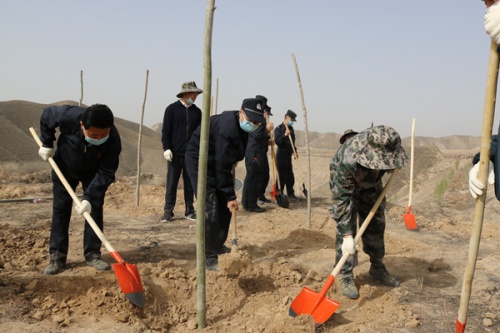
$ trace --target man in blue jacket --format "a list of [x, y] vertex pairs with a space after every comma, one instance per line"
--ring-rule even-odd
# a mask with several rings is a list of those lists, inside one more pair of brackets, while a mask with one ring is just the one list
[[[248, 138], [248, 134], [266, 122], [263, 116], [264, 106], [261, 101], [254, 98], [244, 99], [240, 111], [226, 111], [211, 117], [209, 134], [206, 181], [205, 215], [206, 266], [208, 270], [219, 271], [218, 255], [226, 252], [224, 244], [227, 239], [232, 210], [238, 210], [238, 205], [234, 187], [234, 180], [232, 171], [235, 164], [244, 159]], [[200, 136], [201, 126], [193, 134], [186, 151], [186, 166], [196, 194], [198, 180], [198, 166], [200, 143]]]
[[195, 210], [193, 205], [194, 197], [193, 191], [189, 177], [186, 170], [185, 159], [184, 157], [186, 149], [192, 134], [200, 124], [202, 115], [200, 110], [194, 103], [198, 95], [204, 92], [197, 87], [194, 81], [183, 83], [181, 92], [177, 94], [178, 100], [167, 107], [164, 114], [162, 129], [162, 142], [164, 153], [164, 157], [167, 161], [167, 174], [164, 213], [161, 218], [161, 222], [171, 221], [174, 215], [173, 211], [175, 207], [178, 183], [182, 172], [184, 187], [185, 211], [185, 218], [192, 220], [196, 220]]
[[[121, 152], [121, 141], [120, 136], [114, 124], [113, 112], [105, 105], [96, 104], [86, 108], [66, 105], [49, 107], [44, 110], [40, 120], [41, 140], [43, 144], [39, 151], [39, 155], [45, 160], [54, 155], [54, 160], [70, 185], [74, 190], [80, 182], [84, 191], [81, 206], [76, 208], [77, 213], [81, 215], [85, 212], [89, 212], [99, 228], [103, 231], [103, 207], [105, 194], [110, 184], [115, 180], [115, 176], [119, 163], [119, 156]], [[69, 242], [68, 232], [71, 215], [73, 200], [54, 171], [52, 171], [53, 191], [53, 213], [49, 246], [50, 262], [43, 272], [47, 275], [58, 274], [66, 265]], [[101, 242], [89, 224], [85, 222], [84, 233], [84, 256], [87, 264], [100, 271], [109, 270], [110, 265], [101, 259]], [[54, 141], [56, 141], [56, 128], [59, 128], [59, 136], [57, 140], [57, 149], [54, 154]]]

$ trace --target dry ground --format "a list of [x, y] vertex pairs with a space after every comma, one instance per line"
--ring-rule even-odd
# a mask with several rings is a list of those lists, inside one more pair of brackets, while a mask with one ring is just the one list
[[[289, 210], [273, 204], [266, 204], [267, 212], [258, 214], [239, 211], [237, 215], [239, 251], [220, 256], [221, 272], [206, 272], [207, 305], [206, 327], [201, 332], [374, 332], [454, 332], [473, 216], [474, 203], [467, 191], [467, 174], [471, 161], [447, 158], [434, 149], [420, 150], [414, 185], [413, 211], [419, 226], [419, 231], [406, 231], [402, 216], [407, 207], [408, 169], [403, 170], [388, 198], [386, 241], [388, 270], [400, 279], [401, 287], [392, 289], [375, 284], [368, 278], [369, 260], [363, 253], [355, 273], [361, 296], [358, 300], [349, 300], [340, 293], [338, 282], [330, 289], [328, 296], [342, 304], [327, 323], [317, 328], [308, 316], [293, 318], [288, 315], [290, 303], [304, 286], [319, 291], [333, 268], [335, 225], [329, 214], [328, 166], [329, 156], [312, 156], [311, 227], [307, 228], [307, 202], [292, 203]], [[51, 217], [51, 201], [35, 204], [28, 201], [4, 202], [8, 199], [52, 196], [46, 170], [17, 176], [12, 173], [0, 173], [0, 194], [2, 213], [0, 220], [0, 324], [2, 332], [20, 333], [37, 332], [190, 332], [196, 328], [196, 268], [195, 223], [179, 218], [170, 223], [159, 223], [165, 189], [163, 176], [144, 175], [140, 193], [140, 206], [136, 207], [135, 177], [120, 177], [108, 191], [105, 210], [105, 235], [127, 262], [137, 264], [145, 287], [147, 303], [143, 309], [135, 308], [121, 293], [113, 271], [100, 273], [85, 265], [82, 253], [83, 220], [74, 215], [70, 228], [70, 250], [67, 269], [57, 276], [43, 276], [43, 269], [48, 262], [48, 241]], [[500, 332], [500, 277], [498, 273], [500, 267], [498, 218], [500, 203], [489, 193], [483, 233], [468, 316], [467, 332]], [[179, 191], [176, 215], [183, 216], [182, 191]], [[103, 247], [104, 259], [113, 261]], [[237, 177], [245, 177], [239, 165]]]

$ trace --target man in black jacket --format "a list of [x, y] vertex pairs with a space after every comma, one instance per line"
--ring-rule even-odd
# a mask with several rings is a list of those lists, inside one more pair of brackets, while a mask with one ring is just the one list
[[[244, 209], [251, 212], [265, 212], [264, 208], [258, 205], [258, 200], [265, 202], [271, 202], [264, 197], [265, 189], [269, 180], [269, 166], [267, 157], [267, 153], [270, 136], [268, 131], [273, 130], [273, 124], [269, 123], [261, 126], [249, 134], [248, 142], [245, 154], [245, 158], [246, 174], [243, 186], [242, 197], [242, 204]], [[256, 99], [262, 100], [265, 114], [269, 115], [271, 109], [267, 104], [267, 98], [257, 94]]]
[[[81, 181], [84, 192], [81, 206], [76, 208], [77, 213], [81, 215], [85, 212], [89, 212], [99, 228], [103, 231], [103, 207], [105, 194], [110, 184], [115, 180], [115, 176], [119, 163], [119, 156], [121, 152], [121, 141], [120, 136], [114, 124], [114, 118], [111, 110], [105, 105], [96, 104], [86, 108], [66, 105], [49, 107], [44, 110], [40, 120], [41, 140], [43, 144], [39, 151], [39, 155], [45, 160], [52, 156], [71, 187], [75, 189]], [[53, 213], [49, 246], [50, 262], [43, 272], [47, 275], [53, 275], [59, 273], [66, 265], [69, 242], [68, 232], [73, 200], [54, 171], [52, 171], [53, 191]], [[87, 264], [100, 271], [109, 270], [110, 265], [101, 259], [101, 242], [88, 223], [84, 225], [84, 255]], [[59, 128], [59, 136], [57, 140], [57, 149], [54, 154], [53, 144], [56, 139], [56, 128]]]
[[295, 144], [295, 136], [293, 126], [294, 122], [296, 122], [296, 113], [291, 110], [288, 110], [284, 117], [284, 122], [274, 129], [274, 137], [277, 148], [277, 152], [276, 156], [277, 160], [279, 177], [281, 186], [280, 193], [283, 194], [286, 187], [287, 197], [298, 202], [298, 198], [294, 195], [294, 185], [295, 181], [292, 163], [292, 158], [293, 152], [290, 138], [291, 136], [295, 151], [297, 151]]
[[185, 217], [190, 220], [196, 220], [195, 210], [193, 205], [194, 197], [193, 191], [189, 177], [186, 170], [185, 159], [184, 157], [186, 149], [192, 134], [200, 124], [202, 115], [200, 110], [194, 103], [198, 95], [204, 92], [197, 87], [194, 81], [183, 83], [182, 90], [177, 95], [179, 100], [169, 105], [166, 109], [164, 115], [162, 129], [162, 142], [164, 153], [164, 157], [167, 161], [167, 174], [164, 213], [161, 218], [161, 222], [171, 221], [174, 215], [173, 211], [175, 206], [178, 183], [182, 172], [184, 187], [185, 211]]
[[[208, 147], [206, 184], [205, 213], [206, 267], [210, 270], [219, 271], [218, 255], [225, 252], [224, 244], [227, 239], [232, 210], [238, 210], [238, 205], [234, 187], [234, 180], [232, 171], [235, 164], [244, 159], [248, 138], [248, 133], [252, 132], [265, 123], [263, 112], [264, 106], [260, 100], [250, 98], [244, 100], [239, 111], [226, 111], [210, 117], [210, 125]], [[200, 145], [200, 136], [201, 126], [193, 134], [186, 151], [186, 167], [196, 194], [198, 180], [198, 165]]]

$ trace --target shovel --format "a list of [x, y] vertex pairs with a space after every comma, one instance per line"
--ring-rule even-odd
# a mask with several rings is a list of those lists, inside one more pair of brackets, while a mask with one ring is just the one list
[[[334, 312], [339, 308], [340, 304], [337, 302], [326, 297], [326, 293], [335, 281], [335, 276], [339, 274], [340, 270], [347, 260], [350, 254], [345, 252], [328, 278], [325, 284], [319, 293], [317, 293], [306, 287], [304, 287], [297, 297], [292, 302], [289, 311], [289, 315], [295, 317], [299, 315], [308, 314], [314, 318], [316, 325], [322, 324], [329, 319]], [[392, 182], [399, 171], [399, 169], [395, 169], [389, 179], [382, 192], [379, 196], [360, 228], [354, 240], [355, 244], [359, 241], [377, 210]]]
[[[125, 262], [121, 257], [106, 239], [104, 235], [88, 212], [84, 212], [84, 217], [103, 244], [117, 263], [113, 264], [112, 265], [120, 287], [127, 299], [137, 306], [141, 308], [145, 306], [146, 300], [144, 290], [138, 270], [136, 265]], [[55, 162], [50, 156], [48, 160], [55, 172], [74, 201], [79, 206], [81, 206], [81, 201], [71, 187]], [[30, 131], [37, 144], [41, 147], [42, 143], [33, 127], [30, 127]]]
[[238, 247], [237, 238], [237, 233], [236, 214], [236, 209], [233, 207], [231, 210], [232, 215], [231, 219], [231, 223], [233, 226], [233, 238], [231, 242], [232, 247], [230, 251], [235, 252]]
[[411, 152], [410, 175], [409, 196], [409, 200], [408, 204], [407, 213], [403, 214], [404, 222], [405, 220], [405, 225], [408, 230], [417, 230], [417, 226], [416, 222], [415, 217], [411, 212], [412, 186], [413, 188], [413, 171], [414, 149], [414, 135], [415, 123], [415, 119], [414, 117], [412, 121]]
[[[280, 189], [279, 171], [278, 173], [277, 161], [275, 153], [274, 147], [275, 146], [271, 145], [272, 167], [273, 183], [271, 187], [272, 188], [270, 194], [271, 198], [282, 208], [289, 208], [289, 202], [288, 198], [280, 193], [276, 186], [277, 184]], [[271, 139], [274, 143], [274, 132], [270, 130]], [[264, 116], [266, 117], [266, 123], [270, 122], [268, 116]]]
[[[287, 137], [289, 138], [292, 149], [294, 156], [295, 161], [296, 159], [296, 165], [298, 166], [300, 177], [302, 184], [302, 191], [305, 197], [307, 198], [308, 194], [308, 192], [305, 186], [304, 180], [303, 179], [303, 175], [301, 169], [300, 164], [298, 160], [298, 156], [295, 150], [293, 141], [290, 135]], [[288, 127], [285, 123], [285, 126], [288, 130]]]

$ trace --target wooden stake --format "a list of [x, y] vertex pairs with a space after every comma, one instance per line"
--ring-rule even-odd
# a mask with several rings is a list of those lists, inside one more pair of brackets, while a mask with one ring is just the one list
[[139, 205], [140, 197], [140, 185], [141, 163], [141, 151], [142, 133], [143, 121], [146, 101], [147, 95], [148, 86], [149, 70], [146, 71], [145, 91], [142, 108], [140, 125], [139, 126], [138, 140], [137, 163], [136, 186], [136, 207], [140, 206]]

